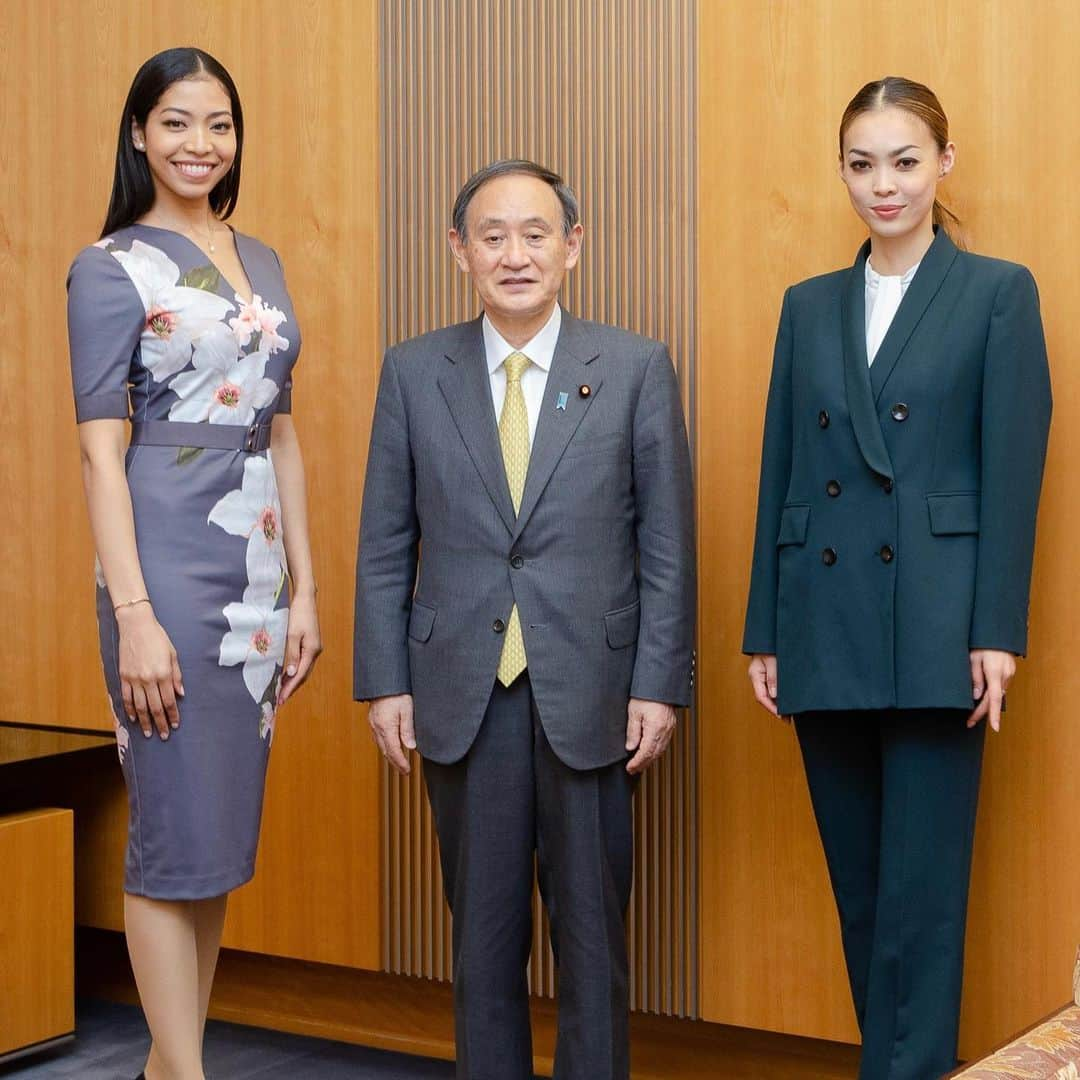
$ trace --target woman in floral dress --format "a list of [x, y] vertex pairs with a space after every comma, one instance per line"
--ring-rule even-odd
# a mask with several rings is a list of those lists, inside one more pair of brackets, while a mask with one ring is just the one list
[[235, 87], [222, 65], [198, 49], [171, 49], [148, 60], [135, 77], [121, 120], [113, 194], [102, 238], [75, 258], [68, 281], [70, 353], [86, 493], [98, 560], [97, 604], [102, 658], [131, 810], [125, 881], [125, 922], [131, 960], [153, 1040], [145, 1075], [152, 1080], [202, 1080], [202, 1035], [229, 891], [249, 880], [254, 868], [265, 776], [276, 711], [307, 676], [321, 649], [307, 527], [304, 471], [290, 414], [291, 373], [301, 342], [279, 261], [272, 249], [225, 226], [238, 194], [244, 121]]

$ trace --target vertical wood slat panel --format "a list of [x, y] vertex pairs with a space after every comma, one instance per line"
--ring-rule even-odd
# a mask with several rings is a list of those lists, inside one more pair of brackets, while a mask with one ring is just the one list
[[[565, 303], [578, 316], [617, 324], [665, 341], [671, 347], [691, 419], [695, 343], [694, 202], [695, 195], [696, 17], [693, 0], [535, 0], [527, 5], [493, 0], [381, 0], [383, 225], [384, 231], [383, 339], [388, 344], [472, 317], [478, 309], [471, 289], [450, 258], [444, 241], [453, 199], [467, 176], [496, 157], [529, 157], [549, 165], [565, 176], [580, 197], [586, 231], [585, 257], [565, 286]], [[691, 713], [661, 764], [643, 778], [636, 801], [634, 890], [628, 919], [632, 1004], [637, 1009], [680, 1016], [698, 1015], [696, 719]], [[418, 769], [408, 779], [384, 775], [384, 853], [383, 963], [386, 970], [444, 980], [451, 978], [451, 931], [432, 824]], [[556, 982], [546, 916], [538, 896], [534, 898], [535, 940], [529, 963], [532, 993], [553, 996]]]

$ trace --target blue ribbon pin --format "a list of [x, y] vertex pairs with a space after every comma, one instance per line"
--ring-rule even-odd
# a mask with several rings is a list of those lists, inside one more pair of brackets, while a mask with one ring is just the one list
[[559, 392], [557, 398], [556, 409], [559, 410], [565, 411], [568, 400], [568, 396], [567, 392]]

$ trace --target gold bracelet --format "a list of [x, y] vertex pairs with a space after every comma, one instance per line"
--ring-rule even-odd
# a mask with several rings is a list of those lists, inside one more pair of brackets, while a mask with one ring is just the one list
[[141, 597], [136, 599], [125, 601], [114, 605], [114, 614], [118, 612], [121, 608], [134, 606], [143, 603], [150, 603], [149, 597]]

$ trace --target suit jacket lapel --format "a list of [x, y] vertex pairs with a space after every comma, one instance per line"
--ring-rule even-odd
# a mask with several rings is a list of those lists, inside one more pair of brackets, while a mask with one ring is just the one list
[[957, 250], [945, 231], [939, 228], [916, 273], [905, 293], [895, 316], [880, 346], [870, 371], [871, 385], [875, 403], [879, 401], [883, 389], [912, 333], [939, 289], [957, 254]]
[[[525, 486], [516, 526], [512, 531], [516, 540], [523, 530], [545, 489], [568, 443], [593, 402], [602, 383], [600, 370], [588, 367], [600, 353], [596, 341], [583, 324], [564, 310], [558, 341], [549, 373], [531, 452]], [[556, 408], [560, 392], [567, 395], [565, 409]], [[580, 388], [587, 385], [591, 393], [586, 397], [581, 396]]]
[[842, 298], [842, 316], [845, 388], [850, 417], [859, 448], [868, 466], [880, 475], [893, 479], [893, 470], [878, 417], [871, 386], [871, 377], [867, 364], [865, 314], [865, 262], [869, 252], [870, 245], [868, 240], [860, 250], [846, 281]]
[[460, 342], [445, 354], [450, 363], [439, 376], [438, 383], [460, 434], [485, 486], [508, 530], [515, 532], [515, 516], [502, 457], [484, 345], [481, 318], [466, 324]]

